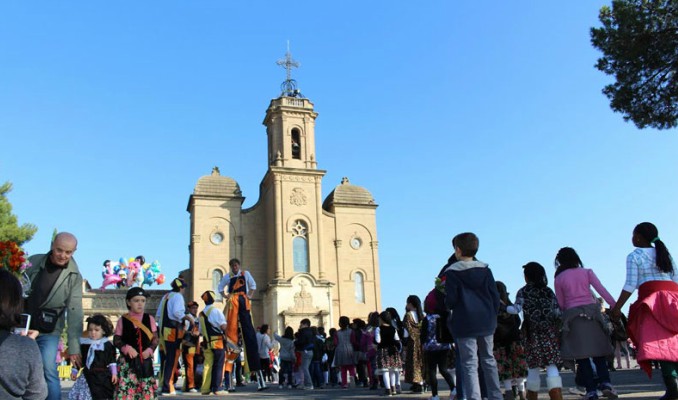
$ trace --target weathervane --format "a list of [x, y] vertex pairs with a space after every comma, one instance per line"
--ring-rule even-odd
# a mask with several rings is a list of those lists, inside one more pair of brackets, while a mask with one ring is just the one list
[[293, 59], [291, 55], [289, 41], [288, 39], [287, 44], [287, 51], [284, 58], [277, 61], [276, 64], [286, 69], [286, 79], [281, 85], [282, 95], [289, 97], [303, 97], [299, 89], [297, 89], [297, 81], [291, 78], [291, 72], [292, 68], [298, 68], [300, 65], [300, 63]]

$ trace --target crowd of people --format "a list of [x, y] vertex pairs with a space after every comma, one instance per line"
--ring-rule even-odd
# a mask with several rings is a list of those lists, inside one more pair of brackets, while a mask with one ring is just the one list
[[[630, 341], [641, 369], [651, 376], [653, 363], [659, 366], [667, 390], [660, 400], [678, 399], [678, 279], [673, 260], [653, 224], [645, 222], [634, 227], [632, 241], [635, 249], [627, 258], [625, 286], [616, 300], [573, 248], [564, 246], [556, 254], [552, 290], [545, 267], [533, 261], [522, 266], [525, 283], [512, 300], [504, 283], [495, 280], [492, 269], [477, 258], [479, 239], [474, 233], [461, 233], [452, 239], [453, 254], [438, 275], [438, 285], [422, 300], [417, 294], [406, 297], [403, 316], [393, 307], [361, 317], [340, 316], [337, 329], [314, 326], [309, 319], [302, 319], [297, 327], [286, 326], [283, 332], [272, 331], [267, 323], [254, 328], [249, 305], [257, 284], [236, 258], [229, 261], [231, 271], [217, 287], [226, 298], [226, 310], [215, 307], [216, 292], [202, 292], [203, 310], [197, 301], [185, 302], [186, 281], [178, 277], [171, 282], [172, 290], [162, 297], [156, 315], [145, 312], [147, 293], [142, 287], [131, 287], [126, 294], [127, 313], [122, 315], [115, 326], [101, 314], [86, 319], [86, 334], [82, 336], [82, 311], [78, 286], [82, 279], [72, 258], [78, 242], [72, 234], [57, 235], [48, 254], [33, 256], [32, 287], [25, 309], [34, 318], [28, 337], [8, 334], [22, 311], [21, 286], [13, 276], [0, 269], [0, 359], [17, 359], [21, 367], [10, 370], [0, 366], [0, 398], [59, 399], [60, 388], [54, 360], [60, 334], [67, 319], [69, 357], [75, 382], [68, 396], [73, 399], [137, 399], [177, 395], [177, 379], [183, 374], [183, 393], [223, 396], [252, 381], [261, 392], [276, 384], [279, 390], [363, 387], [383, 396], [430, 391], [430, 400], [440, 400], [439, 375], [449, 387], [449, 399], [537, 400], [542, 387], [542, 372], [549, 399], [563, 399], [562, 368], [574, 369], [583, 399], [618, 398], [610, 373], [615, 352], [619, 369], [623, 350], [629, 367]], [[628, 321], [620, 311], [636, 289], [639, 299], [630, 306]], [[162, 360], [159, 373], [155, 373], [152, 359], [158, 349]], [[18, 352], [36, 357], [17, 357]]]

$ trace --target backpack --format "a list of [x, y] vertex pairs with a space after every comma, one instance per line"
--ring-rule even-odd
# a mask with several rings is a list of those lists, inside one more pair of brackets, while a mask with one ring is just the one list
[[437, 288], [433, 288], [425, 298], [425, 308], [433, 311], [432, 313], [440, 316], [440, 320], [436, 325], [436, 340], [440, 343], [453, 343], [454, 341], [453, 337], [447, 326], [447, 322], [450, 314], [445, 305], [445, 293]]

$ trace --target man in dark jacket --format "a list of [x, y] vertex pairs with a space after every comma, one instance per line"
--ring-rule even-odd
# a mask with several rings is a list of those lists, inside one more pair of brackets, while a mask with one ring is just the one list
[[493, 355], [493, 339], [500, 302], [493, 275], [487, 264], [474, 260], [479, 244], [477, 236], [472, 233], [463, 233], [456, 236], [452, 242], [457, 260], [445, 270], [446, 279], [445, 284], [446, 294], [445, 303], [451, 312], [451, 320], [449, 325], [458, 347], [463, 375], [463, 388], [467, 399], [481, 399], [478, 375], [478, 361], [482, 367], [488, 400], [499, 400], [503, 398], [500, 388], [496, 361]]

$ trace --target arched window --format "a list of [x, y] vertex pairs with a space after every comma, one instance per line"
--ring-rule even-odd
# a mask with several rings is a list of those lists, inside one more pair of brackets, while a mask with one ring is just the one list
[[223, 272], [217, 269], [212, 272], [212, 289], [216, 294], [215, 302], [216, 301], [221, 301], [222, 299], [222, 295], [218, 290], [218, 286], [220, 282], [223, 277]]
[[301, 159], [301, 148], [300, 133], [299, 129], [295, 128], [291, 130], [291, 136], [292, 158], [295, 159]]
[[364, 281], [363, 274], [359, 272], [355, 272], [354, 275], [355, 295], [355, 299], [356, 303], [364, 304], [365, 300]]
[[303, 272], [307, 273], [310, 271], [308, 257], [308, 236], [307, 234], [308, 230], [306, 225], [302, 220], [297, 220], [292, 228], [293, 238], [293, 260], [294, 272]]

